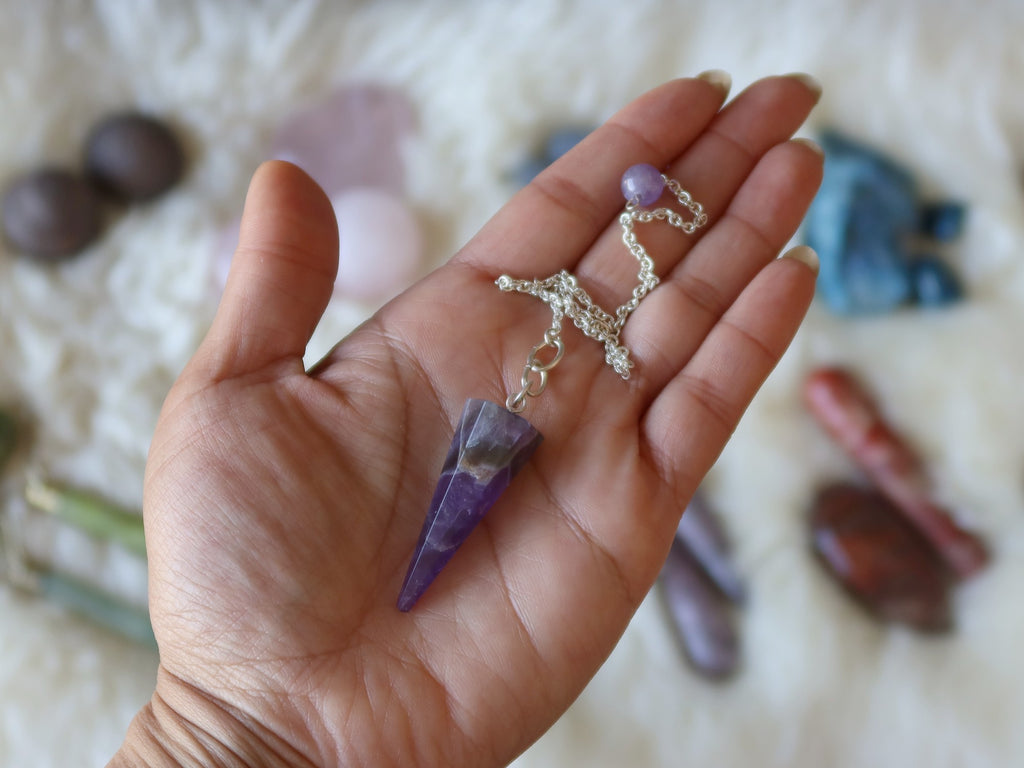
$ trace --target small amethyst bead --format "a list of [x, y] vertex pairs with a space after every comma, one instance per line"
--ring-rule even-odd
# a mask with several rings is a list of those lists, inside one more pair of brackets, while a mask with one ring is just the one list
[[665, 186], [665, 182], [660, 170], [649, 164], [643, 163], [634, 165], [627, 169], [622, 177], [620, 187], [623, 195], [627, 202], [634, 201], [640, 206], [647, 207], [655, 203], [661, 195]]

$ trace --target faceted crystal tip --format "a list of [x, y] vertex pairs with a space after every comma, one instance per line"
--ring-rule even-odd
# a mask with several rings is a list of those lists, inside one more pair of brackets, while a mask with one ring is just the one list
[[448, 454], [398, 600], [398, 609], [404, 612], [411, 609], [465, 540], [525, 464], [543, 439], [539, 432], [525, 419], [492, 402], [471, 398], [466, 404]]

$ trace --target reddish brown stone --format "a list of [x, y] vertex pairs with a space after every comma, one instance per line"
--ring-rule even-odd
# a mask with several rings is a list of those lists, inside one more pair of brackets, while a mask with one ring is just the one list
[[815, 499], [810, 518], [813, 550], [828, 570], [855, 599], [881, 620], [906, 624], [922, 632], [943, 632], [953, 627], [948, 597], [953, 575], [942, 559], [917, 530], [882, 493], [852, 485], [836, 484], [824, 488]]

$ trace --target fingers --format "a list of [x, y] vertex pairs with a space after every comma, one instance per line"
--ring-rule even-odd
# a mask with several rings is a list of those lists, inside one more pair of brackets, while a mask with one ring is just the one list
[[799, 140], [776, 145], [763, 156], [728, 208], [688, 255], [641, 304], [625, 327], [623, 339], [632, 352], [645, 406], [701, 346], [708, 334], [753, 278], [774, 258], [794, 234], [821, 181], [823, 159], [818, 149]]
[[330, 202], [317, 184], [296, 166], [278, 160], [261, 164], [250, 184], [241, 225], [239, 246], [233, 258], [228, 280], [215, 320], [193, 363], [211, 378], [229, 378], [257, 371], [279, 363], [300, 368], [305, 348], [330, 298], [338, 264], [338, 229]]
[[753, 396], [779, 360], [795, 334], [813, 297], [817, 266], [816, 256], [805, 246], [800, 246], [763, 268], [716, 325], [686, 366], [672, 378], [653, 401], [642, 421], [644, 437], [663, 476], [677, 485], [680, 493], [690, 494], [713, 463]]
[[[655, 263], [656, 273], [663, 278], [715, 226], [738, 190], [766, 152], [790, 138], [805, 120], [820, 96], [820, 87], [804, 74], [761, 79], [747, 88], [719, 113], [697, 140], [677, 159], [667, 167], [666, 173], [679, 181], [704, 208], [710, 224], [690, 237], [661, 224], [638, 225], [637, 234]], [[635, 285], [638, 266], [623, 249], [620, 226], [616, 223], [606, 229], [600, 240], [580, 264], [577, 273], [598, 304], [610, 310], [622, 302]], [[619, 176], [613, 176], [604, 183], [617, 188]], [[661, 203], [679, 206], [666, 194]], [[631, 162], [618, 169], [620, 175]], [[639, 158], [633, 162], [651, 161]]]
[[506, 272], [524, 278], [545, 277], [564, 268], [571, 268], [624, 205], [618, 183], [624, 169], [637, 162], [649, 162], [661, 168], [676, 157], [700, 135], [718, 111], [727, 94], [725, 84], [696, 78], [671, 81], [634, 100], [520, 191], [456, 258], [497, 276]]

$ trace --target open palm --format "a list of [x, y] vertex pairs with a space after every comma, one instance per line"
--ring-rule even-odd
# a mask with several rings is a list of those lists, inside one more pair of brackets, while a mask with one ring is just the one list
[[[804, 143], [788, 141], [818, 97], [800, 77], [759, 80], [722, 110], [723, 90], [700, 78], [671, 82], [632, 103], [524, 189], [452, 260], [383, 308], [311, 371], [303, 370], [303, 351], [330, 297], [337, 256], [337, 230], [328, 200], [307, 176], [286, 163], [266, 163], [252, 181], [238, 250], [218, 316], [202, 346], [167, 398], [147, 468], [145, 517], [150, 560], [152, 617], [162, 657], [158, 691], [139, 722], [175, 743], [163, 752], [221, 763], [339, 766], [504, 765], [540, 735], [574, 699], [613, 647], [659, 571], [684, 505], [795, 332], [813, 292], [814, 272], [796, 259], [773, 259], [795, 230], [820, 181], [821, 157]], [[493, 282], [501, 273], [535, 279], [569, 268], [602, 306], [614, 309], [634, 287], [637, 265], [620, 241], [618, 179], [624, 169], [640, 161], [663, 167], [705, 205], [711, 223], [690, 238], [657, 223], [639, 231], [663, 280], [630, 319], [622, 336], [637, 366], [626, 383], [605, 365], [601, 345], [566, 327], [566, 354], [543, 397], [531, 400], [525, 415], [546, 437], [536, 454], [410, 614], [394, 605], [455, 425], [468, 396], [502, 402], [518, 385], [522, 364], [551, 321], [548, 308], [532, 297], [500, 293]]]

